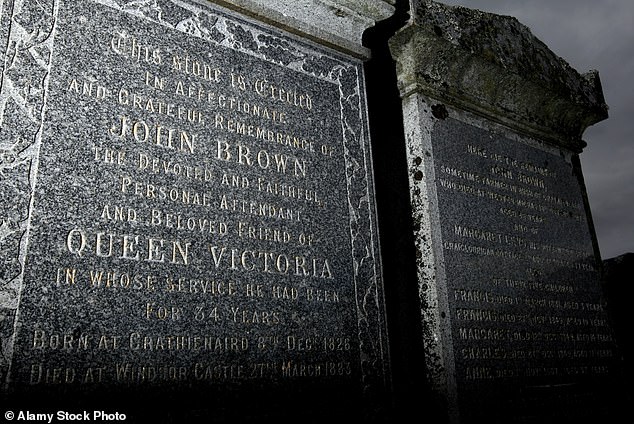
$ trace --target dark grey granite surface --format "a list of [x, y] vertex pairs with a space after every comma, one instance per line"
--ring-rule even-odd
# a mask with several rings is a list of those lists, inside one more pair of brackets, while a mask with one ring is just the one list
[[410, 0], [410, 21], [388, 41], [395, 63], [402, 108], [416, 251], [418, 294], [426, 371], [438, 417], [452, 423], [542, 423], [617, 422], [624, 405], [620, 364], [601, 293], [601, 262], [584, 185], [579, 156], [586, 144], [582, 137], [587, 127], [609, 116], [597, 71], [581, 74], [561, 59], [515, 18], [427, 0]]
[[617, 355], [608, 317], [603, 307], [598, 265], [595, 261], [592, 240], [584, 207], [582, 190], [572, 154], [533, 142], [522, 142], [448, 118], [437, 122], [432, 135], [446, 283], [458, 402], [462, 421], [543, 419], [548, 420], [579, 418], [579, 412], [588, 409], [594, 414], [606, 406], [600, 402]]
[[[13, 12], [1, 94], [3, 174], [12, 177], [0, 182], [7, 231], [2, 233], [1, 305], [16, 313], [15, 342], [2, 351], [10, 354], [7, 386], [9, 394], [36, 393], [115, 393], [187, 393], [218, 399], [202, 409], [229, 402], [217, 418], [260, 416], [258, 410], [326, 415], [333, 411], [315, 404], [328, 399], [349, 411], [381, 392], [388, 375], [382, 293], [361, 64], [211, 6], [205, 1], [64, 1], [4, 3], [0, 22]], [[247, 393], [258, 397], [252, 410], [239, 399]]]

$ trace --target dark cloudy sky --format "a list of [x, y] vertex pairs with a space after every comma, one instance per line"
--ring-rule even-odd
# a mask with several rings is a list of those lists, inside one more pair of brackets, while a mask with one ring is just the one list
[[608, 119], [588, 128], [583, 137], [588, 144], [581, 156], [584, 175], [603, 260], [628, 252], [634, 252], [634, 15], [634, 0], [441, 0], [442, 3], [464, 6], [494, 13], [513, 16], [529, 27], [534, 34], [581, 73], [591, 69], [599, 71], [607, 104], [610, 108]]

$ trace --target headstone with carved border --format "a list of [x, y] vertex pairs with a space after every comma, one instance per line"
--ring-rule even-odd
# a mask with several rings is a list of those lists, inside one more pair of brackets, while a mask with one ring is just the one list
[[[296, 12], [279, 2], [222, 2], [249, 15], [206, 2], [166, 0], [22, 1], [0, 1], [0, 193], [0, 349], [4, 394], [15, 403], [29, 395], [28, 407], [130, 408], [131, 413], [177, 414], [175, 420], [212, 416], [217, 420], [281, 417], [335, 417], [340, 413], [373, 415], [389, 379], [383, 300], [362, 66], [368, 51], [359, 45], [362, 30], [392, 13], [390, 2], [374, 1], [356, 14], [355, 2], [303, 2]], [[328, 12], [357, 34], [355, 38], [315, 24]], [[300, 12], [314, 3], [312, 25]]]

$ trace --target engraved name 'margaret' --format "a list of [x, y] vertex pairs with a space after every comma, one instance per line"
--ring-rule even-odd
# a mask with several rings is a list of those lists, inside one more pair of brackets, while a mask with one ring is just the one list
[[310, 277], [324, 279], [333, 279], [332, 268], [328, 259], [320, 258], [314, 258], [297, 255], [289, 255], [282, 253], [269, 251], [229, 248], [225, 246], [214, 246], [210, 245], [209, 250], [213, 263], [216, 268], [222, 267], [233, 270], [252, 271], [271, 274], [286, 275], [294, 275], [300, 277]]

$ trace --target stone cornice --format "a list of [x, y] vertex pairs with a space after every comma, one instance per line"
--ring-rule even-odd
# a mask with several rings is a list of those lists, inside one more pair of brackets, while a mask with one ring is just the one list
[[371, 51], [362, 45], [362, 33], [378, 21], [386, 19], [394, 13], [394, 6], [395, 0], [295, 0], [291, 1], [269, 0], [210, 0], [215, 3], [232, 8], [285, 29], [291, 32], [311, 39], [317, 42], [363, 59], [368, 59]]
[[390, 40], [392, 54], [397, 63], [399, 89], [402, 97], [418, 92], [461, 109], [467, 110], [534, 137], [580, 152], [586, 144], [580, 138], [588, 126], [607, 118], [607, 111], [598, 74], [595, 70], [581, 75], [551, 51], [515, 18], [496, 15], [466, 8], [448, 6], [433, 2], [426, 2], [415, 7], [410, 23]]

